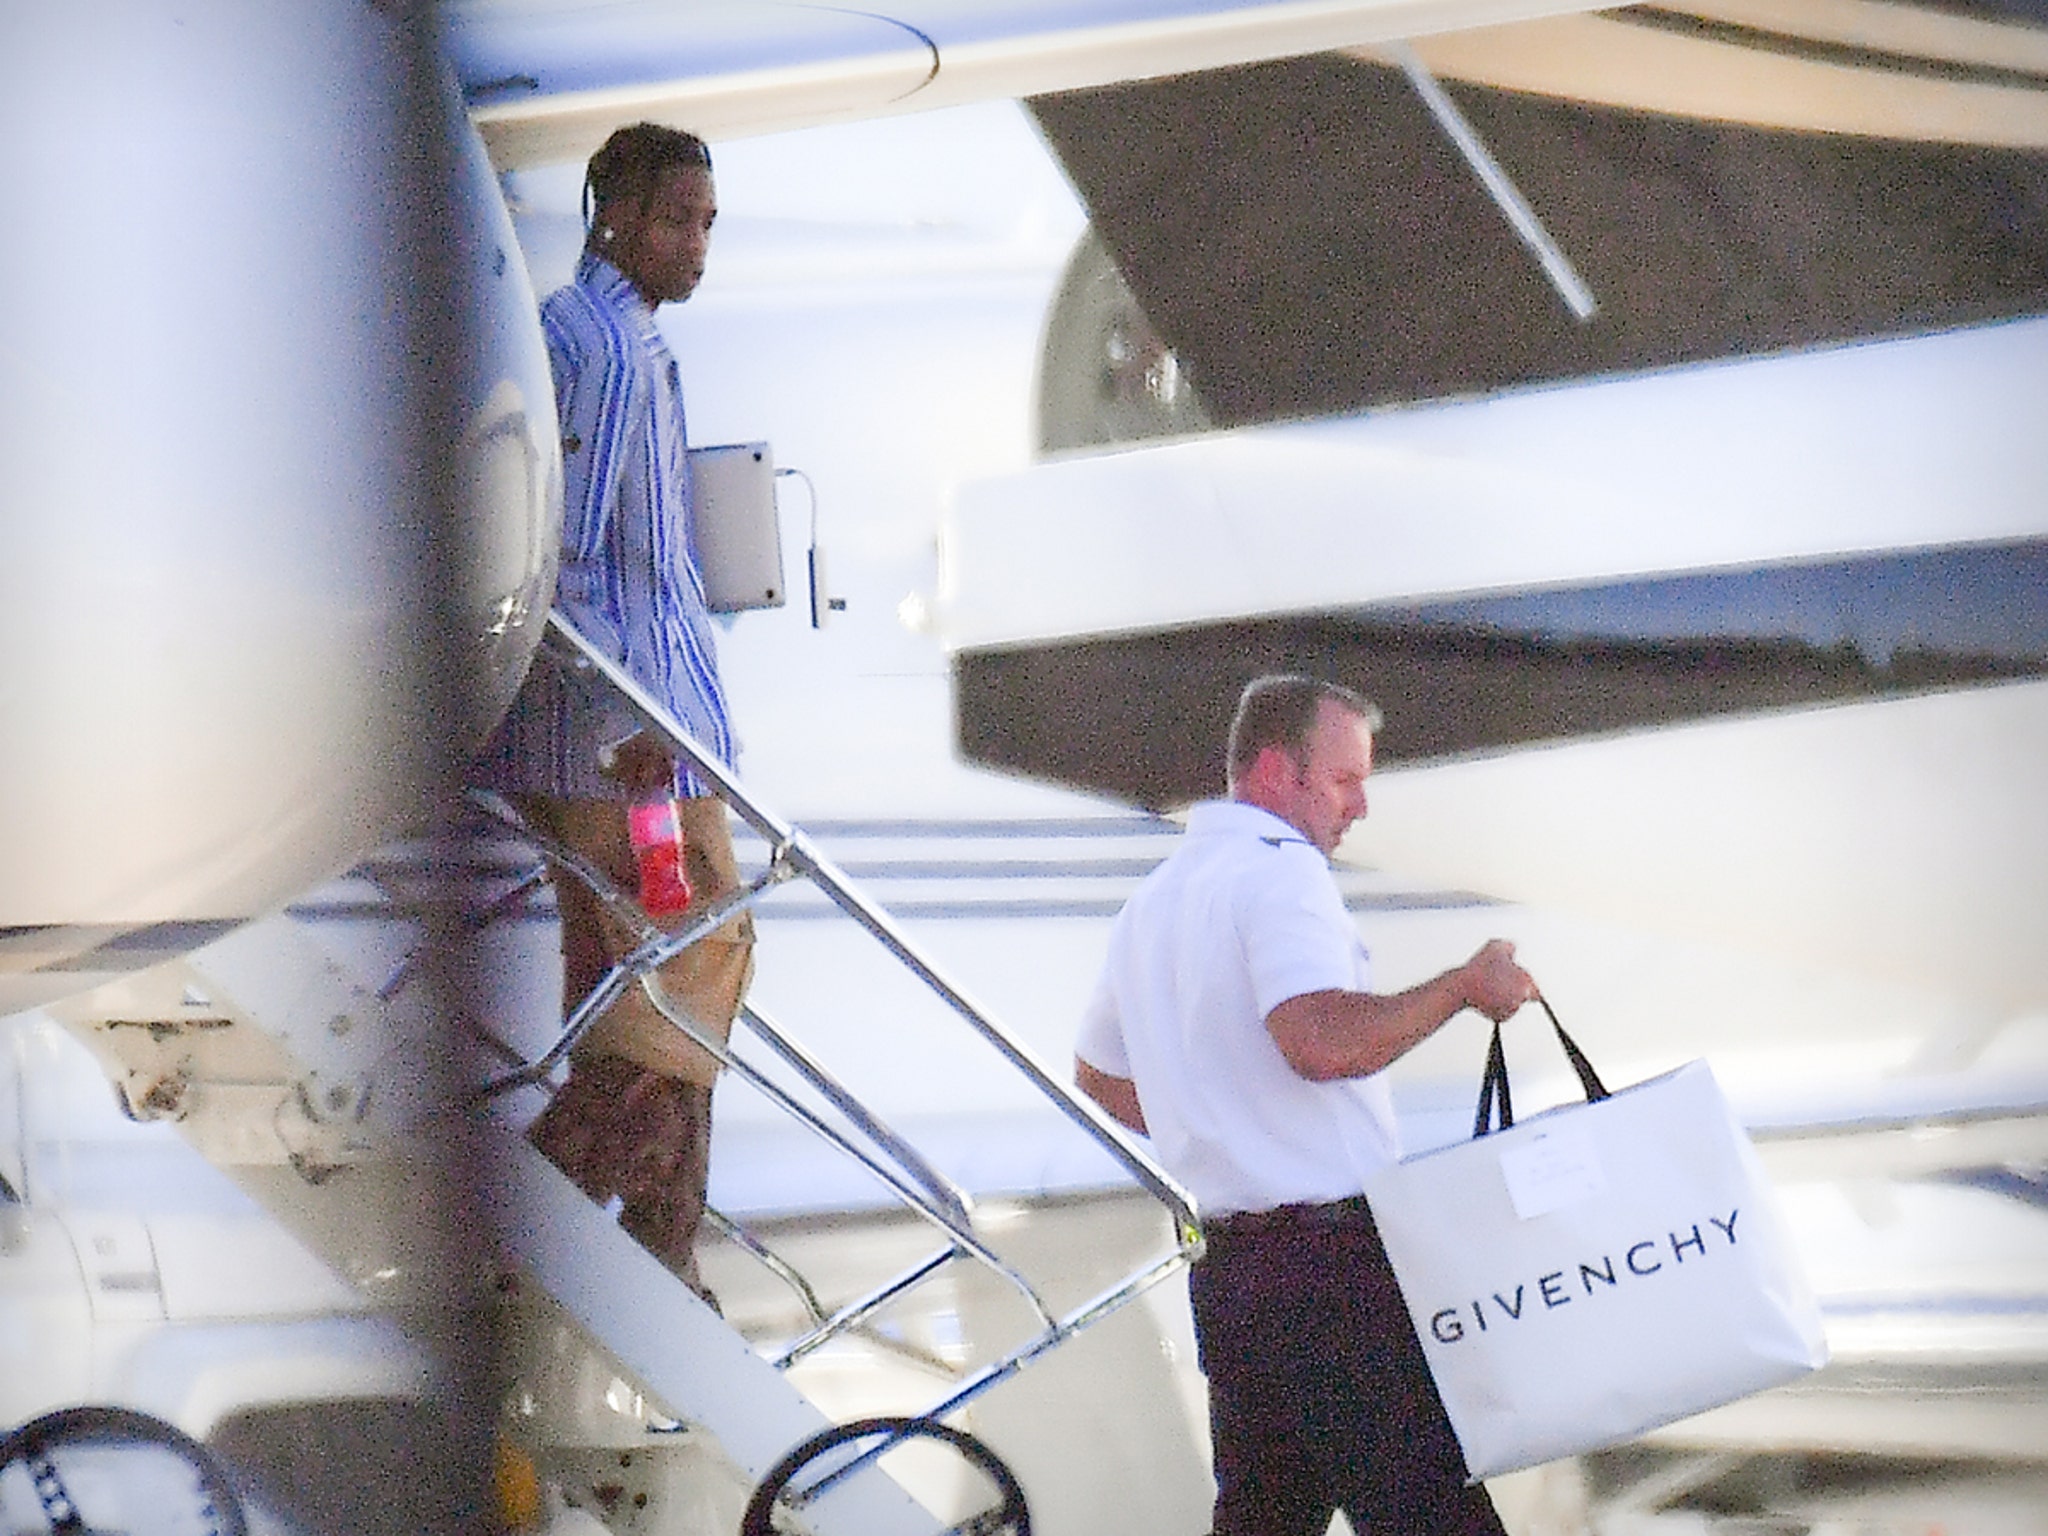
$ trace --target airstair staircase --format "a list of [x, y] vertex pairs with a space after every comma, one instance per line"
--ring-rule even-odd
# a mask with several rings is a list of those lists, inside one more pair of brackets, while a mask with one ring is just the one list
[[[377, 1306], [404, 1321], [487, 1295], [513, 1318], [504, 1433], [570, 1440], [603, 1398], [613, 1428], [614, 1482], [643, 1477], [642, 1499], [608, 1530], [731, 1531], [735, 1501], [798, 1444], [831, 1428], [830, 1418], [791, 1383], [790, 1367], [956, 1265], [973, 1266], [1015, 1294], [1031, 1324], [912, 1419], [937, 1424], [1187, 1264], [1201, 1240], [1187, 1196], [1092, 1106], [1080, 1100], [943, 973], [799, 831], [772, 815], [643, 690], [555, 614], [538, 660], [617, 693], [685, 756], [770, 849], [765, 868], [742, 889], [665, 935], [616, 892], [607, 895], [645, 938], [531, 1060], [489, 1020], [472, 962], [448, 952], [450, 935], [476, 936], [538, 885], [538, 867], [514, 868], [479, 908], [415, 907], [394, 887], [390, 917], [425, 912], [426, 924], [384, 923], [410, 946], [348, 959], [286, 918], [257, 923], [184, 958], [49, 1010], [95, 1050], [138, 1118], [166, 1118]], [[1165, 1250], [1081, 1305], [1055, 1309], [978, 1232], [970, 1197], [847, 1091], [795, 1037], [750, 1007], [729, 1049], [705, 1039], [649, 985], [658, 1008], [812, 1132], [855, 1161], [935, 1233], [936, 1248], [890, 1281], [827, 1312], [814, 1291], [741, 1226], [713, 1213], [713, 1223], [805, 1295], [809, 1325], [796, 1337], [765, 1344], [744, 1338], [533, 1150], [520, 1133], [573, 1044], [615, 999], [688, 943], [792, 880], [808, 880], [1099, 1146], [1169, 1213]], [[900, 1431], [828, 1453], [791, 1482], [777, 1528], [844, 1536], [907, 1536], [941, 1529], [939, 1518], [876, 1463]], [[433, 887], [478, 844], [437, 841], [413, 867]], [[504, 819], [503, 804], [475, 796], [478, 813]]]

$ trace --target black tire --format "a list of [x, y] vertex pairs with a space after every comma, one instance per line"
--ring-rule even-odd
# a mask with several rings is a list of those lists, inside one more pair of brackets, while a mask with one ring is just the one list
[[739, 1536], [775, 1536], [771, 1520], [777, 1501], [800, 1472], [816, 1458], [840, 1446], [864, 1439], [936, 1439], [951, 1446], [996, 1486], [1000, 1500], [994, 1508], [950, 1528], [951, 1536], [1030, 1536], [1029, 1512], [1022, 1487], [1009, 1467], [985, 1443], [969, 1433], [926, 1418], [875, 1417], [830, 1427], [802, 1442], [773, 1467], [758, 1486], [747, 1507]]
[[[91, 1523], [72, 1503], [56, 1461], [67, 1447], [136, 1445], [166, 1449], [195, 1473], [195, 1513], [213, 1536], [248, 1536], [242, 1505], [217, 1458], [200, 1442], [165, 1421], [139, 1411], [113, 1406], [83, 1406], [55, 1410], [30, 1421], [0, 1439], [0, 1473], [21, 1464], [34, 1482], [53, 1536], [116, 1536], [111, 1530]], [[123, 1536], [149, 1536], [145, 1531], [133, 1531]]]

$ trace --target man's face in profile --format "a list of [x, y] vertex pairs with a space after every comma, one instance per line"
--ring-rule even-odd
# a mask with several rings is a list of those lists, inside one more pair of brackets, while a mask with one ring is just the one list
[[1322, 699], [1303, 754], [1286, 754], [1293, 772], [1282, 792], [1285, 805], [1280, 814], [1325, 854], [1332, 854], [1352, 824], [1367, 813], [1365, 783], [1371, 769], [1372, 736], [1365, 720], [1336, 702]]
[[625, 203], [607, 212], [606, 223], [615, 232], [603, 252], [650, 305], [682, 301], [691, 295], [703, 275], [710, 233], [718, 211], [711, 171], [701, 166], [677, 166], [663, 172], [645, 200]]

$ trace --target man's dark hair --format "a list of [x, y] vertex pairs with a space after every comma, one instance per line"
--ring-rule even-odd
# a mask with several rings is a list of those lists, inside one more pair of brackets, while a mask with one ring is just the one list
[[615, 130], [588, 162], [583, 194], [585, 227], [593, 225], [607, 207], [616, 202], [644, 201], [655, 189], [663, 175], [674, 169], [693, 167], [711, 170], [711, 158], [707, 143], [692, 133], [643, 121]]
[[1254, 679], [1242, 691], [1230, 729], [1228, 752], [1229, 775], [1234, 779], [1254, 764], [1260, 752], [1270, 746], [1278, 746], [1298, 761], [1304, 761], [1321, 702], [1328, 700], [1359, 716], [1373, 732], [1382, 725], [1382, 712], [1372, 701], [1346, 686], [1301, 675], [1268, 675]]

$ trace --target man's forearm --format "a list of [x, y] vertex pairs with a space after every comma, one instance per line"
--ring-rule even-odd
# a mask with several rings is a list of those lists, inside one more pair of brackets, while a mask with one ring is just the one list
[[1457, 970], [1395, 995], [1331, 990], [1301, 995], [1280, 1004], [1266, 1018], [1269, 1031], [1293, 1070], [1314, 1082], [1366, 1076], [1384, 1069], [1433, 1033], [1468, 1004]]
[[1133, 1080], [1104, 1072], [1077, 1057], [1075, 1061], [1075, 1080], [1077, 1088], [1121, 1124], [1140, 1134], [1149, 1134]]
[[1494, 1019], [1505, 1019], [1537, 993], [1533, 979], [1515, 963], [1513, 945], [1494, 939], [1463, 965], [1398, 994], [1382, 994], [1337, 990], [1308, 993], [1284, 1001], [1267, 1014], [1266, 1027], [1294, 1071], [1315, 1082], [1371, 1075], [1397, 1060], [1468, 1006]]

